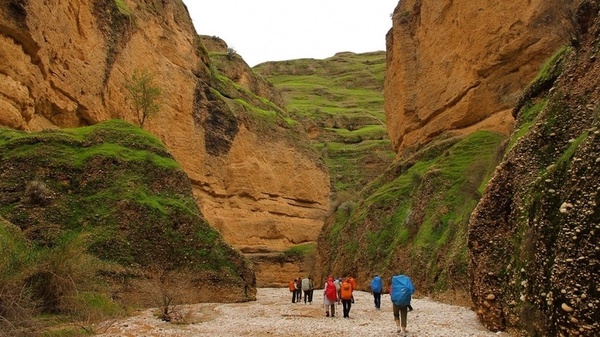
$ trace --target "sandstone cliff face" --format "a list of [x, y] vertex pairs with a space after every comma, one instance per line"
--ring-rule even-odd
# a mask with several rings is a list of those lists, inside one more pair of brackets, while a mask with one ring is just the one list
[[[23, 130], [38, 130], [89, 125], [113, 118], [135, 122], [124, 88], [124, 82], [137, 69], [150, 69], [163, 92], [161, 112], [143, 126], [161, 139], [192, 180], [195, 196], [204, 215], [212, 225], [222, 232], [226, 241], [239, 248], [262, 246], [272, 249], [282, 249], [291, 245], [316, 239], [328, 207], [329, 180], [327, 171], [312, 151], [300, 150], [305, 139], [278, 118], [278, 113], [271, 111], [277, 121], [269, 123], [250, 107], [261, 100], [233, 86], [227, 86], [211, 66], [208, 54], [194, 30], [186, 9], [181, 1], [151, 1], [69, 0], [50, 5], [40, 1], [5, 1], [0, 9], [0, 125]], [[269, 111], [263, 104], [259, 112]]]
[[445, 0], [437, 1], [408, 0], [400, 2], [393, 14], [393, 27], [387, 35], [387, 56], [388, 62], [385, 85], [385, 108], [389, 135], [398, 154], [408, 148], [425, 144], [438, 135], [448, 132], [462, 134], [484, 129], [497, 131], [507, 134], [515, 124], [510, 112], [516, 101], [521, 90], [532, 80], [540, 66], [564, 40], [560, 11], [556, 10], [558, 1], [535, 0], [526, 2]]
[[527, 93], [528, 100], [518, 112], [518, 134], [523, 134], [497, 169], [470, 221], [469, 240], [472, 297], [478, 314], [487, 327], [494, 330], [517, 328], [532, 336], [600, 336], [600, 292], [597, 281], [600, 259], [599, 242], [600, 210], [599, 206], [600, 178], [600, 127], [598, 120], [600, 109], [600, 66], [598, 62], [600, 23], [598, 2], [584, 1], [576, 17], [580, 25], [576, 31], [582, 34], [577, 47], [565, 55], [569, 57], [564, 71], [550, 91], [535, 92], [536, 85]]

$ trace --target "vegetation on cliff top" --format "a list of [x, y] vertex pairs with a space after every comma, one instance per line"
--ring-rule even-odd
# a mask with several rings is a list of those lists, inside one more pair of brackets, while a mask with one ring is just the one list
[[339, 53], [332, 57], [323, 60], [305, 59], [263, 63], [255, 67], [255, 71], [261, 74], [275, 85], [282, 92], [286, 106], [292, 118], [302, 123], [311, 136], [314, 144], [325, 159], [331, 175], [332, 186], [338, 194], [338, 205], [348, 199], [355, 199], [359, 191], [367, 184], [378, 176], [391, 162], [395, 155], [387, 138], [383, 108], [383, 79], [386, 61], [384, 51], [360, 54], [348, 53]]
[[[241, 124], [254, 131], [259, 136], [270, 142], [275, 138], [288, 142], [290, 146], [302, 151], [308, 156], [320, 162], [318, 151], [308, 143], [305, 131], [292, 115], [282, 106], [280, 93], [270, 83], [248, 66], [240, 56], [232, 52], [225, 42], [217, 37], [199, 36], [209, 52], [210, 62], [211, 87], [209, 97], [212, 106], [209, 113], [215, 116], [214, 120], [222, 119], [228, 119], [236, 128]], [[213, 125], [206, 130], [210, 134], [213, 127], [218, 130], [222, 128], [218, 125]], [[214, 137], [223, 137], [221, 134]]]
[[0, 128], [0, 216], [4, 218], [0, 225], [0, 297], [0, 312], [5, 319], [19, 326], [28, 326], [27, 316], [40, 312], [76, 315], [78, 319], [90, 319], [81, 315], [95, 316], [119, 313], [118, 306], [109, 297], [119, 297], [127, 292], [125, 285], [131, 280], [149, 277], [147, 273], [192, 272], [209, 283], [243, 288], [252, 282], [245, 260], [222, 240], [219, 234], [206, 223], [195, 203], [187, 176], [157, 139], [142, 129], [121, 121], [113, 120], [89, 127], [29, 133]]

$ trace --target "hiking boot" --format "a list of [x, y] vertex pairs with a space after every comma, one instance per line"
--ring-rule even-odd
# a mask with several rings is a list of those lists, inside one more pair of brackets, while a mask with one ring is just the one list
[[329, 317], [329, 312], [326, 312], [326, 317]]

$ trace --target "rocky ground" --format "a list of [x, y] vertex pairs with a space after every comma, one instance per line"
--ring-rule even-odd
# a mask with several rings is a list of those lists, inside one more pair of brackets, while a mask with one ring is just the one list
[[[135, 316], [114, 322], [107, 322], [96, 329], [101, 337], [188, 337], [211, 336], [383, 336], [397, 336], [392, 311], [392, 306], [388, 295], [382, 295], [382, 310], [375, 310], [370, 293], [355, 291], [355, 304], [352, 306], [349, 319], [342, 318], [341, 305], [336, 307], [336, 318], [324, 317], [322, 301], [322, 290], [315, 290], [313, 304], [291, 303], [291, 295], [286, 288], [260, 288], [255, 302], [227, 304], [210, 303], [180, 306], [174, 308], [182, 323], [172, 323], [164, 322], [157, 318], [158, 309], [149, 309], [138, 312]], [[426, 298], [413, 300], [414, 311], [408, 313], [408, 336], [458, 336], [462, 337], [509, 336], [504, 333], [495, 333], [487, 331], [478, 321], [474, 312], [467, 308], [439, 303]]]

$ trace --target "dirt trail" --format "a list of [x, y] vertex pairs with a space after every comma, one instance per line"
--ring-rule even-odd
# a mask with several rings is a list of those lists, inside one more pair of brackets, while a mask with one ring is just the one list
[[[176, 307], [176, 312], [185, 318], [186, 324], [175, 324], [164, 322], [156, 318], [157, 309], [150, 309], [139, 312], [136, 316], [113, 322], [108, 329], [99, 327], [98, 331], [106, 330], [98, 336], [107, 337], [188, 337], [213, 336], [398, 336], [393, 318], [391, 302], [388, 295], [382, 295], [382, 310], [375, 310], [371, 294], [364, 292], [355, 292], [355, 302], [352, 306], [349, 319], [342, 318], [341, 305], [336, 307], [336, 318], [324, 317], [321, 291], [316, 289], [313, 304], [291, 303], [291, 295], [287, 289], [277, 288], [260, 288], [257, 294], [257, 301], [248, 303], [224, 304], [213, 303], [189, 305]], [[479, 323], [474, 312], [467, 308], [439, 303], [426, 299], [413, 299], [414, 311], [408, 313], [408, 336], [471, 336], [475, 337], [496, 336], [508, 337], [508, 334], [489, 332]]]

